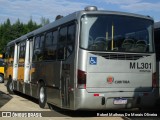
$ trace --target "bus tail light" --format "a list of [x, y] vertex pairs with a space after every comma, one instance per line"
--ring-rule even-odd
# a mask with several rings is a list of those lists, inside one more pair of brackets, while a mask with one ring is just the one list
[[78, 79], [78, 88], [82, 89], [86, 89], [86, 73], [84, 71], [78, 70], [78, 77], [77, 75]]
[[157, 87], [157, 82], [156, 77], [156, 73], [153, 73], [152, 76], [152, 87], [155, 88]]

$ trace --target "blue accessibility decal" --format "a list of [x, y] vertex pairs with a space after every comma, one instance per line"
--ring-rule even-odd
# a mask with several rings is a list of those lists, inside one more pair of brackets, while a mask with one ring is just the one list
[[89, 62], [91, 65], [96, 65], [97, 63], [97, 57], [90, 57]]

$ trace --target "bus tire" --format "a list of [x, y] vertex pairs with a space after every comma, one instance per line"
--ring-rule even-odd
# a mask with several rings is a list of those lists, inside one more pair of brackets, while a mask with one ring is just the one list
[[46, 88], [44, 84], [44, 83], [41, 82], [39, 86], [39, 105], [40, 107], [45, 109], [49, 108], [47, 102], [47, 95]]
[[4, 77], [1, 73], [0, 76], [0, 83], [4, 83]]
[[6, 88], [7, 86], [7, 92], [8, 90], [9, 94], [14, 94], [13, 87], [12, 79], [9, 79], [7, 82]]

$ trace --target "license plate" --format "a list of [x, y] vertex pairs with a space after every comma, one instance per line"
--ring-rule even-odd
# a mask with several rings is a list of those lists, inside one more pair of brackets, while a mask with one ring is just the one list
[[127, 99], [121, 98], [117, 99], [114, 99], [114, 104], [118, 105], [119, 104], [127, 104]]

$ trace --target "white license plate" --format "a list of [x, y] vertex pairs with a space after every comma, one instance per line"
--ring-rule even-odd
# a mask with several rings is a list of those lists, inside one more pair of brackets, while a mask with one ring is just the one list
[[118, 99], [114, 99], [114, 104], [118, 104], [116, 105], [121, 104], [127, 104], [127, 99], [120, 98]]

